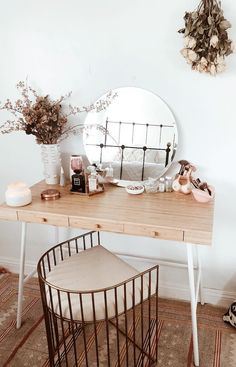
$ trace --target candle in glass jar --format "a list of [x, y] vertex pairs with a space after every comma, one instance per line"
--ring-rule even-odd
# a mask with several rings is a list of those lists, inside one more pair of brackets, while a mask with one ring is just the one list
[[6, 204], [9, 206], [24, 206], [30, 204], [32, 201], [32, 196], [31, 191], [24, 182], [15, 182], [10, 184], [9, 184], [5, 193]]

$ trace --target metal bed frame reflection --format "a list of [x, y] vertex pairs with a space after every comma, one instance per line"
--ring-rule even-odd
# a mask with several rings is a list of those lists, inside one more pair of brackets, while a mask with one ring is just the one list
[[[99, 144], [94, 144], [90, 143], [85, 145], [91, 146], [95, 146], [100, 147], [100, 156], [99, 163], [103, 164], [103, 153], [104, 149], [109, 148], [118, 148], [121, 150], [120, 167], [120, 179], [122, 179], [124, 158], [124, 153], [126, 149], [134, 149], [143, 151], [142, 159], [141, 180], [143, 181], [144, 177], [146, 158], [146, 154], [147, 150], [156, 151], [160, 151], [165, 152], [165, 167], [169, 164], [171, 151], [172, 151], [171, 160], [174, 158], [175, 152], [175, 135], [174, 133], [172, 142], [167, 142], [166, 147], [160, 148], [161, 145], [163, 129], [168, 128], [173, 129], [174, 127], [173, 125], [163, 124], [144, 123], [140, 123], [121, 121], [112, 121], [107, 118], [105, 125], [105, 131], [107, 132], [104, 136], [104, 142]], [[133, 145], [135, 133], [135, 127], [145, 126], [145, 137], [143, 142], [143, 146], [139, 146]], [[131, 125], [132, 127], [131, 140], [130, 144], [121, 144], [121, 133], [122, 125]], [[148, 132], [150, 127], [154, 127], [159, 129], [158, 147], [149, 146], [148, 137]], [[118, 125], [118, 138], [116, 141], [109, 133], [109, 128], [110, 124], [114, 124]], [[114, 144], [108, 144], [107, 139], [108, 135], [114, 140]]]

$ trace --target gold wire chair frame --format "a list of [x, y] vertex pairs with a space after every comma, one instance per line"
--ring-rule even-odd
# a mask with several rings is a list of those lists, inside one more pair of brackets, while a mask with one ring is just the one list
[[[94, 290], [83, 291], [67, 289], [55, 286], [46, 279], [46, 275], [52, 271], [53, 267], [57, 266], [59, 262], [64, 261], [67, 257], [86, 250], [88, 247], [84, 238], [90, 238], [90, 247], [95, 247], [93, 235], [97, 233], [97, 244], [100, 244], [100, 236], [99, 232], [92, 231], [63, 242], [54, 246], [42, 255], [37, 266], [41, 294], [44, 312], [49, 354], [50, 366], [61, 366], [62, 360], [69, 366], [67, 359], [69, 351], [73, 348], [75, 360], [73, 365], [78, 366], [77, 361], [76, 340], [82, 329], [84, 343], [86, 366], [89, 367], [85, 331], [87, 325], [94, 325], [95, 342], [97, 366], [99, 366], [99, 357], [97, 337], [97, 324], [102, 322], [106, 324], [107, 366], [111, 366], [109, 347], [109, 324], [117, 329], [117, 348], [118, 367], [121, 367], [120, 359], [119, 332], [126, 338], [126, 366], [129, 366], [129, 344], [133, 343], [134, 363], [136, 363], [135, 349], [138, 349], [141, 354], [141, 366], [143, 366], [145, 357], [149, 359], [145, 366], [150, 366], [157, 362], [157, 327], [158, 305], [158, 266], [155, 266], [113, 286]], [[155, 356], [151, 355], [150, 341], [151, 337], [150, 327], [151, 317], [151, 299], [155, 294], [155, 348], [154, 352]], [[104, 295], [105, 314], [105, 318], [97, 320], [96, 316], [95, 307], [94, 296], [99, 293]], [[93, 317], [93, 321], [84, 320], [83, 301], [83, 295], [91, 295], [92, 303]], [[145, 302], [148, 302], [148, 329], [146, 335], [148, 335], [148, 353], [145, 349], [143, 332], [143, 311]], [[141, 308], [141, 346], [136, 343], [136, 337], [135, 322], [136, 314], [135, 309], [140, 306]], [[81, 316], [80, 320], [74, 319], [72, 309], [70, 295], [78, 295], [78, 301], [80, 302]], [[114, 291], [115, 306], [115, 313], [112, 317], [108, 317], [107, 294], [108, 291]], [[61, 292], [67, 295], [70, 318], [66, 317], [62, 314], [61, 296]], [[124, 292], [124, 310], [118, 313], [117, 288], [123, 288]], [[133, 333], [133, 339], [127, 334], [127, 314], [132, 311]], [[140, 302], [135, 303], [135, 281], [141, 278]], [[132, 303], [131, 307], [127, 308], [127, 285], [132, 283]], [[59, 313], [55, 312], [52, 298], [52, 289], [57, 293], [59, 305]], [[144, 300], [143, 293], [143, 277], [148, 278], [148, 295]], [[119, 317], [125, 315], [125, 332], [120, 329]], [[154, 294], [151, 294], [151, 286], [153, 273], [155, 275], [156, 285]], [[59, 339], [59, 333], [58, 322], [60, 321], [63, 337]], [[69, 333], [64, 331], [64, 322], [68, 323]], [[68, 255], [63, 254], [63, 246], [67, 245]], [[57, 260], [56, 252], [59, 248], [61, 258]], [[51, 306], [49, 304], [46, 288], [48, 287]], [[74, 241], [76, 245], [73, 252], [70, 246]], [[82, 240], [83, 248], [78, 246], [79, 240]], [[63, 353], [59, 352], [63, 344], [64, 348]], [[68, 344], [67, 342], [68, 334], [71, 338]], [[47, 263], [47, 273], [44, 261], [45, 259]]]

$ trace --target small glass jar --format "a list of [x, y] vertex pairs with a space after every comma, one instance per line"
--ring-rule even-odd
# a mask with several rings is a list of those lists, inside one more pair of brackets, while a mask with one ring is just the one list
[[144, 187], [145, 185], [145, 189], [147, 193], [156, 193], [158, 191], [158, 187], [159, 185], [158, 180], [150, 179], [146, 182], [145, 181]]
[[166, 176], [165, 179], [165, 188], [166, 192], [171, 192], [173, 191], [172, 186], [172, 177], [168, 176]]
[[159, 180], [159, 192], [165, 192], [165, 180], [162, 176]]

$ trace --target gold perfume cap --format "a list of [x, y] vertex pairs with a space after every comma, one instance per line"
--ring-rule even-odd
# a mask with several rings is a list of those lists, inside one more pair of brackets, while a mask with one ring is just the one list
[[60, 196], [61, 196], [59, 191], [55, 189], [46, 189], [48, 190], [44, 190], [41, 194], [41, 199], [44, 200], [55, 200], [60, 198]]

